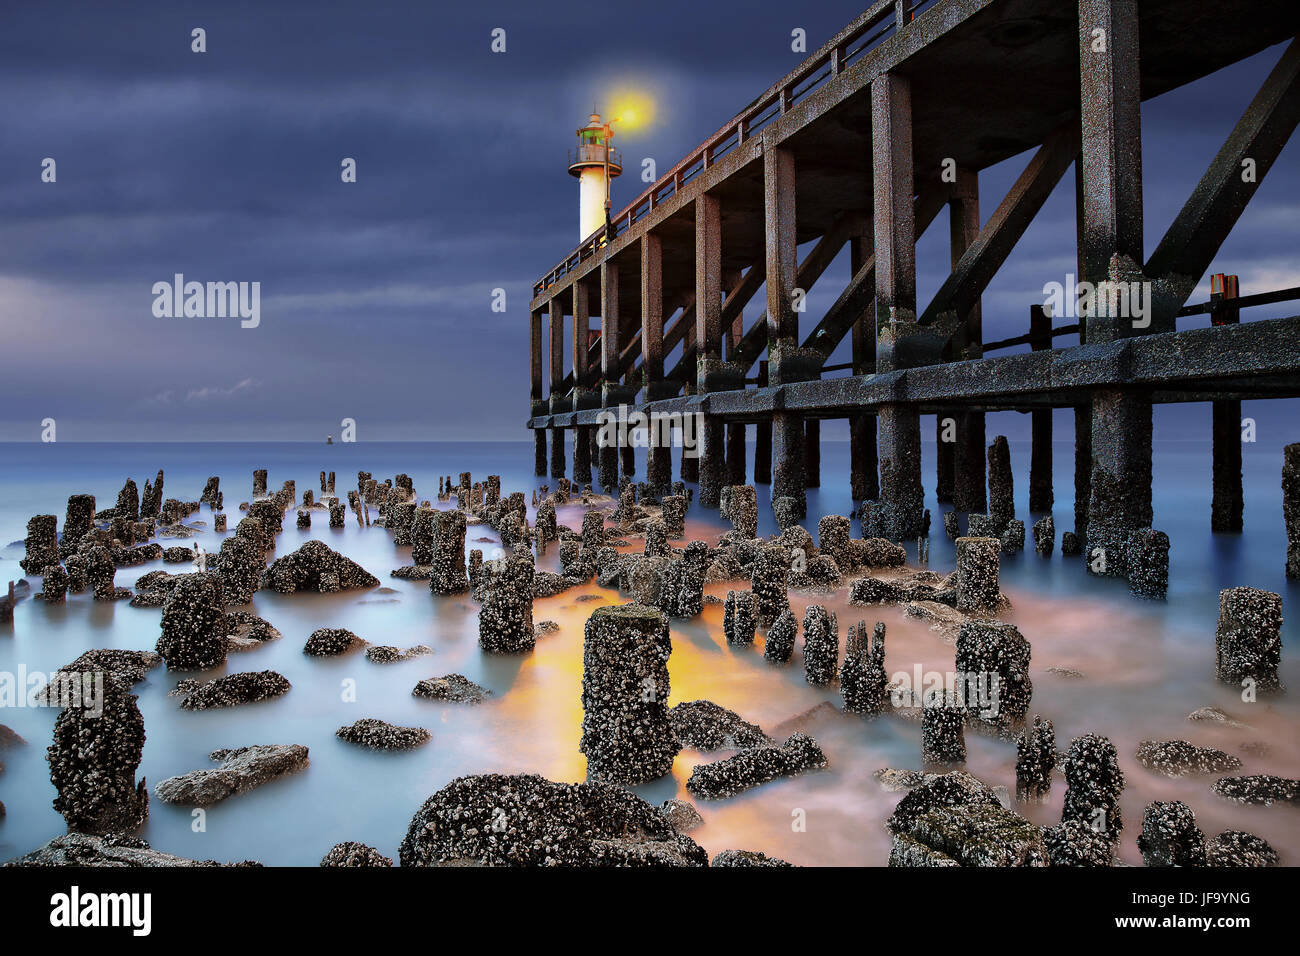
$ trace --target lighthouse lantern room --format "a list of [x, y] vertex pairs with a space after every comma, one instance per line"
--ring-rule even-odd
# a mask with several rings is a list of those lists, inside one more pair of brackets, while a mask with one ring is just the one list
[[587, 125], [577, 130], [578, 142], [576, 149], [570, 151], [568, 172], [579, 179], [580, 219], [580, 242], [605, 227], [609, 203], [609, 181], [622, 173], [621, 157], [611, 144], [613, 132], [610, 124], [603, 122], [599, 113], [593, 112]]

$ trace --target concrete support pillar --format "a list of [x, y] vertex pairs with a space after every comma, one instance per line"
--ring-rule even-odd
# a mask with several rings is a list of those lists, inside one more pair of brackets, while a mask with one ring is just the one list
[[1029, 486], [1029, 509], [1031, 513], [1041, 513], [1050, 512], [1054, 503], [1054, 494], [1052, 478], [1052, 443], [1053, 439], [1052, 410], [1049, 408], [1032, 411], [1031, 416], [1032, 441]]
[[[549, 303], [550, 399], [550, 411], [554, 413], [562, 410], [561, 403], [564, 397], [561, 393], [563, 385], [564, 369], [564, 309], [560, 296], [554, 296]], [[564, 434], [562, 429], [554, 428], [551, 431], [551, 477], [557, 479], [566, 475]]]
[[[910, 83], [905, 77], [886, 73], [872, 82], [873, 169], [874, 173], [874, 240], [876, 272], [877, 372], [889, 372], [901, 367], [902, 358], [897, 347], [916, 326], [916, 282], [913, 161]], [[919, 412], [915, 406], [884, 404], [878, 409], [878, 433], [882, 500], [887, 533], [896, 540], [919, 536], [923, 526], [923, 494], [921, 485]]]
[[[696, 391], [702, 394], [709, 392], [711, 376], [721, 364], [722, 336], [722, 255], [721, 204], [717, 197], [704, 193], [695, 201], [695, 297]], [[707, 507], [717, 507], [724, 473], [722, 421], [706, 419], [700, 459], [683, 459], [683, 481], [699, 480], [701, 487], [701, 503]]]
[[[1053, 412], [1050, 407], [1031, 411], [1031, 457], [1029, 483], [1029, 512], [1034, 513], [1051, 512], [1054, 502], [1052, 471]], [[1042, 306], [1032, 306], [1030, 319], [1031, 346], [1034, 351], [1050, 350], [1052, 346], [1051, 331], [1051, 317]]]
[[1086, 405], [1074, 407], [1075, 437], [1074, 484], [1075, 490], [1074, 517], [1074, 526], [1075, 532], [1081, 542], [1086, 540], [1088, 521], [1088, 510], [1091, 493], [1092, 444], [1091, 423], [1091, 407]]
[[664, 360], [663, 350], [664, 312], [662, 261], [662, 239], [648, 230], [641, 239], [641, 333], [642, 369], [644, 390], [643, 401], [650, 402], [663, 396]]
[[[954, 409], [944, 417], [951, 417], [956, 424], [955, 441], [950, 444], [952, 455], [952, 500], [955, 510], [970, 513], [984, 513], [987, 508], [986, 481], [986, 429], [984, 412], [970, 409]], [[978, 236], [981, 228], [980, 199], [978, 172], [963, 168], [957, 170], [957, 179], [949, 202], [950, 218], [950, 259], [954, 269]], [[982, 307], [978, 299], [964, 317], [966, 324], [962, 350], [953, 359], [974, 359], [982, 356]]]
[[[981, 226], [979, 175], [977, 171], [962, 167], [958, 169], [949, 200], [950, 261], [952, 269], [956, 271], [962, 259], [980, 235]], [[962, 318], [965, 324], [960, 353], [953, 355], [952, 359], [974, 359], [982, 356], [982, 306], [978, 297]]]
[[[617, 367], [621, 345], [619, 314], [618, 265], [607, 259], [601, 265], [600, 277], [601, 285], [601, 361], [602, 407], [613, 410], [622, 403], [625, 395], [618, 382]], [[618, 446], [616, 442], [610, 442], [599, 448], [599, 483], [606, 493], [612, 493], [618, 488]]]
[[1152, 526], [1152, 406], [1148, 395], [1132, 389], [1097, 389], [1091, 400], [1091, 447], [1093, 464], [1090, 489], [1086, 556], [1092, 572], [1106, 576], [1127, 576], [1127, 542], [1131, 531]]
[[[1211, 524], [1213, 533], [1238, 533], [1242, 531], [1244, 503], [1242, 480], [1241, 400], [1221, 400], [1212, 403], [1212, 421], [1213, 457], [1212, 476], [1213, 490]], [[1238, 280], [1236, 275], [1215, 275], [1212, 279], [1212, 294], [1221, 295], [1225, 304], [1238, 296]], [[1212, 314], [1212, 326], [1238, 324], [1239, 310], [1229, 305], [1223, 305]]]
[[[1088, 512], [1091, 495], [1092, 451], [1091, 408], [1090, 403], [1074, 407], [1074, 532], [1080, 549], [1087, 543]], [[1083, 162], [1081, 154], [1075, 161], [1076, 253], [1076, 274], [1082, 277], [1086, 271], [1084, 263], [1085, 230]], [[1085, 318], [1080, 318], [1079, 344], [1087, 344], [1087, 324]], [[1065, 549], [1065, 541], [1063, 537], [1063, 553]]]
[[564, 374], [564, 306], [559, 296], [554, 296], [549, 303], [549, 393], [553, 411], [561, 410], [554, 406], [561, 397]]
[[[663, 352], [664, 308], [662, 262], [662, 240], [649, 230], [641, 239], [641, 292], [643, 399], [649, 403], [663, 396], [664, 359]], [[660, 495], [667, 493], [671, 485], [671, 462], [670, 449], [666, 443], [657, 440], [658, 429], [652, 428], [651, 443], [647, 457], [646, 480], [653, 493]]]
[[[772, 420], [768, 418], [759, 420], [755, 426], [754, 484], [772, 484], [772, 456], [773, 434]], [[768, 361], [759, 361], [758, 387], [763, 388], [769, 385]]]
[[619, 449], [616, 441], [600, 446], [598, 456], [598, 480], [601, 487], [608, 493], [612, 493], [618, 488], [618, 459]]
[[962, 410], [955, 413], [956, 429], [956, 441], [954, 451], [954, 494], [953, 501], [955, 510], [966, 513], [985, 513], [987, 509], [986, 478], [986, 432], [984, 411]]
[[712, 416], [705, 416], [702, 451], [700, 461], [700, 491], [699, 500], [702, 507], [715, 508], [719, 506], [721, 488], [725, 479], [724, 454], [724, 423], [722, 419]]
[[[593, 406], [597, 400], [591, 388], [589, 364], [590, 329], [590, 304], [588, 287], [584, 281], [575, 281], [573, 288], [572, 360], [574, 386], [572, 407], [575, 412]], [[574, 432], [574, 458], [573, 481], [578, 490], [592, 480], [591, 427], [575, 427]]]
[[880, 495], [878, 471], [875, 415], [858, 414], [850, 417], [851, 496], [854, 501], [875, 500]]
[[[853, 501], [876, 500], [880, 495], [878, 471], [875, 416], [866, 412], [849, 416], [850, 442], [850, 470], [851, 496]], [[852, 328], [851, 338], [853, 369], [855, 375], [871, 374], [875, 369], [876, 325], [873, 281], [872, 288], [867, 294], [868, 303]], [[851, 273], [856, 276], [864, 264], [874, 253], [873, 236], [858, 236], [850, 240]]]
[[620, 323], [618, 264], [606, 259], [601, 265], [600, 273], [601, 289], [601, 380], [604, 393], [603, 404], [607, 407], [618, 402], [612, 400], [618, 396], [610, 394], [609, 386], [617, 386], [617, 367], [622, 343]]
[[590, 339], [590, 305], [587, 285], [581, 281], [576, 281], [573, 288], [572, 359], [575, 392], [589, 387], [589, 364], [588, 360]]
[[670, 441], [665, 436], [665, 441], [661, 444], [652, 444], [648, 451], [646, 478], [647, 484], [656, 497], [661, 497], [671, 492], [672, 478], [671, 449]]
[[955, 411], [951, 409], [943, 409], [936, 414], [935, 431], [936, 453], [936, 500], [940, 503], [950, 503], [954, 502], [955, 486], [955, 448], [956, 422]]
[[809, 488], [820, 487], [821, 467], [821, 443], [820, 420], [810, 418], [805, 421], [804, 456], [805, 486]]
[[[531, 414], [535, 416], [546, 412], [543, 388], [543, 317], [541, 311], [530, 311], [530, 398]], [[534, 428], [535, 460], [535, 475], [544, 476], [547, 470], [546, 447], [546, 439], [544, 430]]]
[[885, 528], [890, 538], [896, 541], [915, 538], [922, 533], [924, 508], [919, 465], [921, 455], [919, 418], [914, 409], [899, 405], [882, 405], [879, 411], [878, 422], [881, 487], [881, 500], [885, 508]]
[[[765, 134], [764, 151], [764, 206], [766, 233], [765, 266], [769, 354], [773, 346], [783, 344], [798, 345], [799, 328], [793, 295], [797, 282], [797, 258], [794, 155], [791, 149], [776, 144], [775, 138]], [[779, 369], [772, 368], [774, 384], [780, 384]]]
[[804, 472], [804, 421], [801, 415], [787, 411], [774, 412], [771, 423], [773, 468], [771, 496], [773, 500], [780, 497], [790, 497], [796, 501], [796, 514], [801, 518], [806, 516], [806, 488]]
[[[1079, 45], [1081, 88], [1081, 198], [1083, 279], [1089, 282], [1144, 282], [1140, 64], [1137, 0], [1079, 0]], [[1101, 306], [1085, 319], [1087, 343], [1105, 342], [1135, 334], [1131, 319], [1107, 314], [1108, 310]]]
[[[1078, 202], [1082, 241], [1082, 278], [1091, 284], [1144, 282], [1139, 35], [1137, 0], [1079, 0], [1079, 37], [1081, 92], [1081, 153]], [[1126, 576], [1127, 537], [1133, 530], [1151, 527], [1151, 403], [1148, 395], [1128, 388], [1095, 391], [1091, 399], [1091, 470], [1086, 558], [1091, 572], [1111, 576]], [[1088, 344], [1113, 341], [1136, 333], [1132, 319], [1109, 313], [1107, 296], [1099, 296], [1084, 325]]]
[[[893, 370], [898, 366], [892, 349], [880, 349], [880, 340], [889, 326], [916, 321], [916, 284], [913, 155], [910, 83], [905, 77], [886, 73], [872, 83], [873, 164], [875, 204], [874, 245], [876, 272], [876, 314], [878, 327], [877, 364], [879, 371]], [[882, 362], [888, 362], [889, 369], [879, 369]]]
[[755, 484], [772, 484], [773, 425], [771, 420], [756, 422], [755, 443], [754, 479]]
[[728, 423], [726, 427], [726, 462], [727, 484], [732, 485], [745, 485], [747, 468], [745, 457], [746, 453], [745, 435], [746, 431], [745, 423]]
[[545, 476], [547, 472], [547, 454], [546, 433], [546, 429], [533, 429], [534, 441], [535, 463], [535, 476]]
[[[781, 357], [783, 351], [799, 347], [798, 314], [795, 310], [794, 291], [797, 285], [797, 254], [794, 156], [790, 147], [779, 145], [771, 131], [764, 134], [765, 281], [766, 285], [769, 359], [769, 374], [772, 385], [784, 382]], [[781, 411], [772, 416], [772, 498], [789, 497], [797, 502], [796, 511], [802, 518], [806, 513], [806, 490], [804, 472], [804, 423], [802, 415]]]
[[551, 451], [551, 477], [557, 479], [565, 477], [566, 472], [565, 459], [566, 452], [565, 445], [565, 434], [563, 429], [553, 427], [550, 431]]
[[1241, 405], [1240, 400], [1224, 400], [1212, 402], [1213, 465], [1212, 531], [1218, 533], [1236, 533], [1242, 531], [1244, 503], [1242, 481]]
[[584, 484], [589, 484], [592, 480], [591, 435], [593, 429], [589, 426], [579, 426], [574, 429], [574, 460], [573, 481], [579, 491]]
[[700, 472], [700, 458], [696, 455], [690, 455], [686, 454], [686, 449], [683, 447], [680, 466], [680, 477], [683, 482], [692, 483], [698, 483]]
[[716, 197], [703, 193], [695, 200], [695, 309], [696, 325], [697, 385], [702, 392], [707, 390], [706, 377], [710, 364], [721, 360], [722, 335], [721, 316], [722, 312], [721, 205]]
[[[746, 485], [747, 464], [745, 460], [746, 448], [746, 425], [742, 422], [729, 422], [725, 427], [725, 458], [722, 468], [724, 485]], [[723, 332], [728, 362], [736, 362], [744, 335], [743, 315], [738, 312]], [[740, 283], [739, 277], [731, 276], [729, 287], [735, 289]], [[744, 381], [735, 381], [734, 387], [741, 388], [746, 387]], [[732, 366], [728, 375], [735, 375], [737, 366]]]

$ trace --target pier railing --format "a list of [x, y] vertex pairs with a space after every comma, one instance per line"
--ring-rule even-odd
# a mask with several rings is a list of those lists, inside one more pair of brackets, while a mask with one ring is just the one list
[[797, 103], [841, 74], [866, 53], [900, 30], [940, 0], [876, 0], [864, 13], [715, 132], [611, 219], [609, 236], [604, 227], [593, 233], [534, 284], [533, 294], [538, 295], [592, 256], [614, 236], [644, 217], [718, 159], [786, 113]]
[[[1234, 314], [1251, 307], [1300, 300], [1300, 286], [1242, 297], [1215, 291], [1207, 302], [1184, 306], [1175, 315], [1179, 318], [1201, 315], [1210, 315], [1214, 324], [1221, 324], [1221, 318], [1228, 309]], [[1031, 332], [984, 344], [982, 348], [983, 353], [1029, 344], [1041, 349], [1043, 342], [1058, 337], [1080, 333], [1081, 326], [1077, 323], [1045, 329], [1041, 325], [1035, 328], [1031, 319]], [[840, 366], [825, 366], [822, 371], [852, 367], [851, 363]], [[1235, 287], [1236, 276], [1231, 276], [1233, 288]]]

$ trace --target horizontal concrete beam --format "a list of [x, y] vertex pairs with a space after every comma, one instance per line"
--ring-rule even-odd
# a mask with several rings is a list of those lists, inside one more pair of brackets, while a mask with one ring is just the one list
[[[1150, 387], [1153, 400], [1166, 402], [1205, 401], [1220, 397], [1273, 398], [1300, 396], [1300, 316], [1127, 338], [1105, 343], [984, 358], [891, 372], [679, 397], [639, 406], [638, 410], [665, 413], [700, 412], [738, 421], [763, 418], [775, 411], [790, 410], [817, 417], [840, 417], [870, 411], [884, 403], [1008, 409], [1072, 405], [1093, 389], [1121, 386]], [[598, 410], [582, 412], [534, 417], [527, 423], [532, 429], [597, 424]]]

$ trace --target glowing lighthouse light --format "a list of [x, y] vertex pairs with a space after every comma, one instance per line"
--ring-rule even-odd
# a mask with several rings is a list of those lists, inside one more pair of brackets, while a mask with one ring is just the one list
[[587, 125], [577, 130], [578, 146], [570, 155], [569, 173], [579, 179], [580, 217], [580, 240], [584, 240], [605, 226], [610, 180], [622, 173], [621, 157], [611, 144], [613, 133], [610, 123], [603, 122], [599, 114], [593, 111]]

